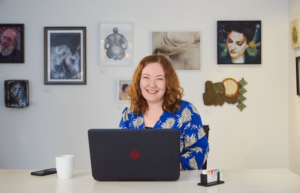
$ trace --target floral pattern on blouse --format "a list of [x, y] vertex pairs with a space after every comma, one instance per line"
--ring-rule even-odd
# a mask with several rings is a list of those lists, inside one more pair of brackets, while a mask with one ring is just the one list
[[[200, 116], [197, 110], [193, 104], [186, 101], [180, 101], [181, 110], [173, 114], [167, 111], [164, 111], [155, 125], [152, 129], [179, 129], [181, 134], [180, 139], [180, 159], [183, 169], [188, 170], [196, 170], [201, 169], [208, 156], [209, 150], [209, 145], [205, 134]], [[119, 128], [124, 129], [145, 129], [145, 127], [143, 115], [137, 115], [133, 113], [132, 109], [126, 107], [122, 114], [122, 118], [119, 125]]]

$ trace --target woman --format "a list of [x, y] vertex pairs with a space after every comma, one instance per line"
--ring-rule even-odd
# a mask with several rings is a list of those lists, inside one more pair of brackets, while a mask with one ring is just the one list
[[133, 82], [130, 89], [129, 94], [131, 98], [131, 103], [130, 108], [125, 108], [119, 127], [123, 129], [179, 129], [181, 133], [181, 139], [180, 151], [181, 155], [180, 160], [180, 169], [191, 170], [201, 169], [203, 164], [207, 158], [209, 150], [208, 143], [202, 125], [201, 119], [196, 109], [191, 103], [181, 100], [183, 95], [183, 90], [180, 86], [177, 75], [171, 63], [165, 56], [159, 55], [150, 55], [141, 60], [133, 75]]
[[128, 94], [130, 87], [131, 86], [127, 84], [123, 84], [122, 89], [123, 92], [119, 94], [119, 100], [121, 101], [125, 101], [123, 100], [127, 101], [128, 100], [129, 102], [130, 98]]
[[[260, 42], [257, 43], [260, 34], [259, 29], [260, 31], [260, 24], [256, 22], [238, 21], [231, 22], [226, 22], [219, 25], [219, 32], [222, 33], [222, 32], [226, 34], [226, 46], [219, 54], [219, 63], [226, 63], [249, 64], [257, 64], [261, 63], [260, 49], [258, 47], [260, 46]], [[222, 46], [218, 48], [222, 50]]]

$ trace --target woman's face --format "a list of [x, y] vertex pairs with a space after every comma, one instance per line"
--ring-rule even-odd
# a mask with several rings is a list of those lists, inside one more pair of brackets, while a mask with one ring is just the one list
[[158, 103], [162, 101], [166, 90], [166, 83], [165, 74], [162, 65], [158, 63], [148, 63], [143, 69], [141, 74], [140, 87], [143, 96], [147, 101], [149, 103]]
[[227, 48], [228, 46], [229, 52], [231, 57], [238, 57], [244, 54], [244, 53], [246, 49], [249, 45], [247, 43], [247, 38], [241, 33], [235, 31], [231, 31], [233, 32], [228, 33], [227, 44]]

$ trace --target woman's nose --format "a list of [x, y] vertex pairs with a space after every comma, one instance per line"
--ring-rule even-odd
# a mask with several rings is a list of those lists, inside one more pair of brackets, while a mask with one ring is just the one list
[[150, 82], [149, 86], [151, 87], [155, 87], [156, 86], [155, 79], [151, 79], [153, 80], [150, 80]]

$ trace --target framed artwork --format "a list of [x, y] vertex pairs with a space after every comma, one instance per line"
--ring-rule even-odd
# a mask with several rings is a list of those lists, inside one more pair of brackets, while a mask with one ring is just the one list
[[28, 107], [29, 105], [29, 81], [27, 80], [7, 80], [4, 82], [5, 90], [5, 106], [11, 108], [21, 108]]
[[128, 95], [129, 90], [132, 83], [132, 79], [130, 78], [118, 78], [117, 81], [117, 101], [120, 102], [128, 102], [130, 101], [130, 97]]
[[291, 42], [291, 47], [294, 48], [299, 47], [300, 45], [300, 39], [299, 30], [300, 22], [300, 18], [298, 18], [296, 19], [291, 22], [290, 21], [290, 26]]
[[133, 23], [113, 22], [102, 22], [100, 25], [100, 66], [133, 66], [133, 55], [134, 51], [133, 40]]
[[0, 24], [0, 63], [24, 63], [24, 24]]
[[86, 27], [45, 27], [44, 30], [44, 85], [86, 85]]
[[261, 41], [261, 21], [217, 21], [217, 37], [218, 35], [217, 42], [217, 63], [220, 64], [261, 64], [261, 52], [262, 48]]
[[166, 56], [171, 62], [175, 70], [200, 70], [200, 31], [161, 31], [159, 32], [152, 32], [152, 48], [151, 50], [152, 54], [158, 54]]
[[297, 95], [299, 95], [300, 97], [300, 82], [298, 81], [300, 81], [299, 77], [300, 71], [300, 56], [298, 57], [296, 57], [296, 77], [297, 85], [296, 83], [297, 87]]

